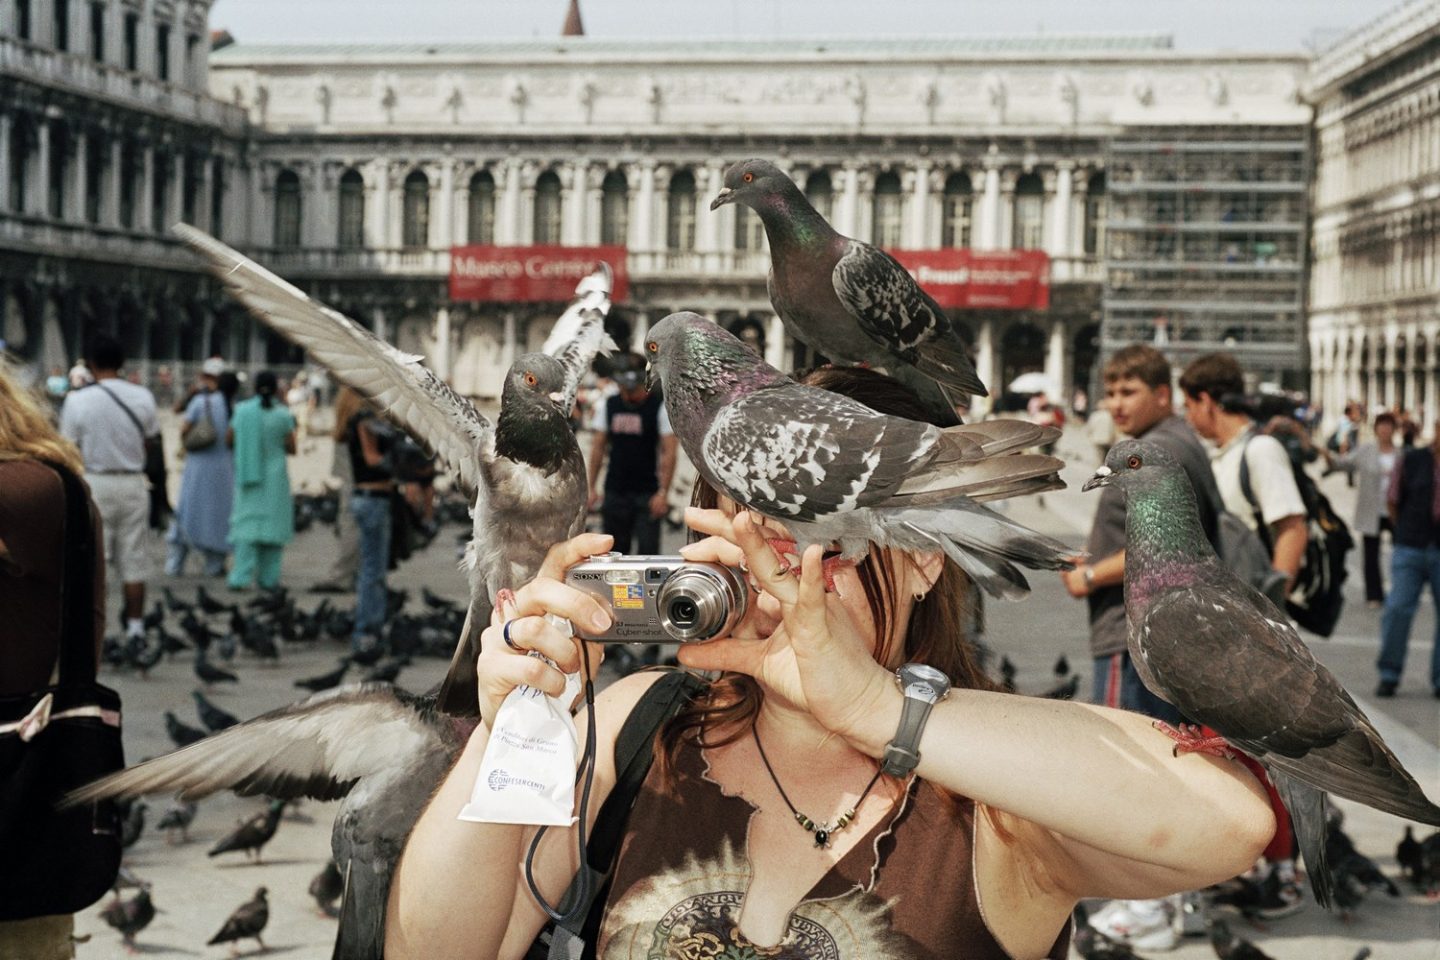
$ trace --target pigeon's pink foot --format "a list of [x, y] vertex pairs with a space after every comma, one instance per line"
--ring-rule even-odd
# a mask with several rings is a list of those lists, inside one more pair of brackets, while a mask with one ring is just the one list
[[1194, 753], [1202, 753], [1227, 759], [1232, 759], [1236, 756], [1222, 736], [1206, 736], [1199, 726], [1191, 724], [1180, 724], [1177, 729], [1160, 720], [1154, 720], [1152, 726], [1176, 742], [1171, 754], [1177, 757], [1183, 754]]
[[787, 540], [779, 538], [767, 538], [766, 542], [776, 554], [784, 568], [780, 572], [799, 571], [799, 548], [793, 540]]
[[496, 592], [495, 603], [495, 610], [503, 619], [505, 605], [509, 604], [512, 608], [516, 606], [516, 595], [514, 591], [509, 588], [502, 588]]
[[834, 576], [839, 569], [852, 568], [857, 564], [855, 560], [845, 558], [838, 555], [828, 556], [822, 561], [822, 574], [827, 592], [835, 592]]

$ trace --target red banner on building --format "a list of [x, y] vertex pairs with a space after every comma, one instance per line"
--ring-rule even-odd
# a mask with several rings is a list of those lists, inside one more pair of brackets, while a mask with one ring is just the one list
[[611, 302], [624, 302], [628, 295], [626, 249], [622, 246], [573, 247], [555, 246], [512, 246], [470, 245], [451, 248], [450, 297], [453, 301], [566, 302], [573, 298], [576, 284], [595, 269], [598, 262], [606, 261], [614, 272]]
[[975, 251], [968, 249], [940, 249], [936, 250], [888, 250], [915, 278], [922, 287], [944, 308], [973, 308], [1043, 310], [1049, 307], [1050, 262], [1047, 253], [1036, 250]]

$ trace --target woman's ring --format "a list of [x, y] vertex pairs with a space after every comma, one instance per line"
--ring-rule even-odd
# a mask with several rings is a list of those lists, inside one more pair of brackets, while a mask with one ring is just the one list
[[520, 647], [512, 640], [510, 635], [511, 627], [515, 620], [507, 620], [503, 626], [502, 637], [507, 646], [518, 652], [527, 652]]

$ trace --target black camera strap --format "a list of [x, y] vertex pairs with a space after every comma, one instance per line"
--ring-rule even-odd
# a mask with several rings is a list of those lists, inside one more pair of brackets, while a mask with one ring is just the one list
[[587, 843], [581, 866], [561, 900], [566, 920], [547, 925], [530, 949], [526, 960], [586, 960], [593, 957], [615, 860], [626, 830], [629, 814], [652, 765], [655, 736], [663, 725], [709, 685], [701, 678], [685, 671], [673, 670], [668, 671], [641, 696], [623, 724], [615, 744], [616, 783], [601, 808]]

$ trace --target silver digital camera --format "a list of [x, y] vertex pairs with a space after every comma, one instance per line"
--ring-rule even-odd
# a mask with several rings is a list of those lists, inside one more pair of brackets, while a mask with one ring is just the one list
[[718, 563], [690, 562], [679, 556], [628, 556], [615, 552], [593, 556], [568, 570], [565, 582], [596, 597], [610, 610], [613, 622], [609, 630], [599, 635], [580, 633], [585, 639], [602, 642], [642, 644], [703, 641], [728, 634], [743, 618], [748, 610], [749, 590], [741, 571]]

